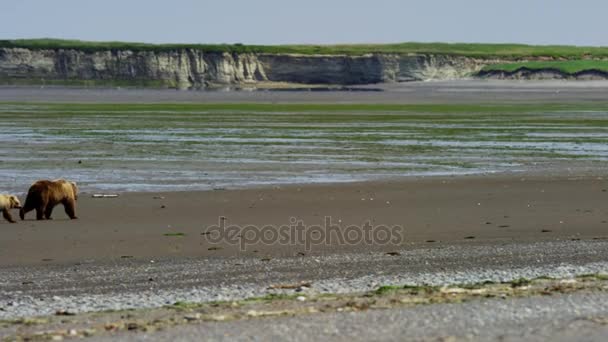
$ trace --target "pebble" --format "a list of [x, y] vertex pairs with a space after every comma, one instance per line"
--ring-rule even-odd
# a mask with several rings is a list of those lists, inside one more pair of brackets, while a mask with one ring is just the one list
[[[591, 255], [602, 255], [608, 248], [608, 242], [566, 242], [533, 243], [500, 246], [500, 255], [514, 254], [531, 256], [538, 255], [542, 262], [515, 266], [466, 268], [439, 268], [431, 272], [401, 270], [392, 272], [383, 270], [371, 271], [366, 275], [353, 277], [343, 276], [336, 278], [306, 279], [314, 282], [307, 293], [348, 293], [370, 291], [370, 286], [414, 284], [443, 285], [476, 283], [486, 281], [509, 281], [520, 278], [534, 278], [542, 276], [565, 278], [576, 275], [594, 273], [608, 274], [608, 262], [601, 261], [584, 264], [552, 263], [552, 256], [556, 256], [560, 259], [585, 251]], [[0, 320], [4, 320], [35, 316], [54, 315], [56, 308], [69, 308], [69, 313], [76, 313], [149, 307], [159, 307], [181, 301], [185, 302], [202, 303], [220, 299], [231, 301], [267, 295], [267, 287], [272, 278], [266, 282], [233, 284], [228, 281], [211, 286], [180, 288], [128, 289], [104, 294], [78, 293], [62, 296], [45, 296], [39, 293], [29, 295], [28, 291], [14, 290], [5, 292], [0, 300], [0, 307], [5, 308], [0, 313]], [[331, 255], [312, 258], [279, 258], [273, 263], [263, 265], [271, 271], [275, 268], [318, 268], [320, 263], [324, 265], [359, 264], [375, 262], [377, 253], [372, 255], [363, 254]], [[378, 258], [384, 260], [396, 260], [425, 262], [424, 258], [435, 259], [456, 260], [463, 255], [462, 247], [446, 246], [445, 248], [433, 250], [433, 257], [424, 256], [427, 250], [401, 252], [402, 256], [394, 259]], [[154, 278], [159, 284], [167, 280], [161, 273], [170, 266], [172, 270], [180, 267], [195, 270], [202, 265], [188, 261], [179, 261], [173, 264], [158, 263], [152, 267], [159, 272]], [[466, 256], [470, 259], [481, 259], [497, 253], [496, 246], [467, 246]], [[205, 260], [205, 268], [214, 267], [221, 268], [227, 261]], [[259, 260], [237, 260], [247, 267], [257, 267]], [[131, 270], [131, 266], [119, 266], [125, 269], [115, 271], [120, 274], [126, 270]], [[63, 275], [59, 272], [52, 275], [60, 279]], [[145, 281], [149, 278], [150, 270], [146, 270]], [[231, 261], [228, 267], [233, 267]]]
[[93, 336], [96, 332], [96, 330], [91, 328], [92, 329], [87, 329], [83, 331], [83, 335], [86, 337], [88, 337]]
[[196, 321], [201, 319], [202, 315], [199, 313], [194, 313], [196, 314], [192, 314], [184, 316], [184, 319], [188, 321]]

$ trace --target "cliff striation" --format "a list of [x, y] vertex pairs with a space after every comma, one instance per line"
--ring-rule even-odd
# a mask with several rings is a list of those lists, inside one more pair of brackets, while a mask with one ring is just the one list
[[565, 71], [553, 68], [546, 68], [534, 69], [522, 67], [513, 71], [499, 70], [483, 70], [477, 73], [477, 77], [492, 79], [527, 80], [604, 80], [608, 80], [608, 72], [603, 70], [593, 69], [583, 70], [575, 72], [565, 72]]
[[487, 64], [495, 61], [458, 56], [419, 54], [368, 54], [359, 56], [345, 55], [325, 55], [250, 53], [206, 52], [195, 49], [177, 49], [170, 51], [139, 51], [111, 49], [104, 51], [91, 51], [72, 49], [33, 49], [0, 47], [0, 84], [95, 84], [160, 86], [184, 89], [234, 85], [254, 85], [265, 82], [275, 82], [301, 84], [326, 84], [349, 85], [420, 80], [457, 79], [469, 77], [477, 73]]

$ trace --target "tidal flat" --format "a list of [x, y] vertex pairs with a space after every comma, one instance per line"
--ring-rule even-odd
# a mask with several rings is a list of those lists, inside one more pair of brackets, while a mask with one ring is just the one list
[[0, 108], [0, 151], [3, 174], [0, 184], [1, 190], [23, 193], [35, 179], [64, 177], [78, 181], [85, 191], [162, 191], [201, 190], [301, 183], [329, 183], [387, 179], [411, 176], [457, 175], [514, 172], [553, 168], [556, 164], [574, 167], [586, 163], [602, 162], [608, 159], [608, 105], [600, 103], [570, 104], [550, 104], [480, 105], [325, 104], [153, 104], [1, 103]]
[[[419, 310], [454, 311], [453, 317], [469, 317], [481, 307], [496, 308], [496, 314], [482, 314], [494, 322], [500, 313], [524, 312], [526, 322], [555, 321], [555, 317], [544, 317], [536, 301], [550, 299], [546, 308], [571, 306], [559, 322], [584, 317], [607, 317], [603, 304], [607, 263], [606, 161], [608, 149], [608, 105], [601, 100], [572, 102], [533, 101], [505, 104], [335, 104], [233, 103], [245, 93], [188, 93], [188, 96], [227, 96], [233, 102], [224, 104], [155, 103], [151, 104], [0, 102], [0, 190], [22, 194], [34, 179], [64, 177], [78, 181], [84, 193], [78, 200], [78, 220], [69, 220], [58, 207], [53, 221], [37, 221], [30, 217], [16, 224], [1, 221], [0, 258], [0, 336], [59, 338], [108, 334], [109, 338], [139, 337], [187, 336], [189, 329], [201, 328], [209, 335], [205, 309], [221, 318], [228, 317], [213, 304], [225, 302], [260, 306], [259, 300], [287, 298], [286, 305], [314, 310], [317, 297], [326, 310], [302, 317], [273, 317], [254, 321], [266, 308], [247, 306], [245, 319], [220, 323], [230, 332], [238, 331], [248, 324], [282, 324], [282, 319], [327, 321], [349, 317], [364, 319], [377, 315], [401, 328], [411, 314], [431, 322]], [[360, 241], [282, 244], [258, 240], [240, 244], [209, 240], [210, 227], [223, 222], [242, 227], [279, 227], [297, 219], [312, 227], [329, 222], [342, 228], [370, 224], [402, 227], [403, 239], [393, 244]], [[509, 282], [503, 289], [528, 289], [532, 278], [555, 283], [557, 291], [588, 277], [595, 274], [602, 288], [574, 288], [572, 293], [551, 292], [513, 300], [487, 299], [478, 284]], [[452, 284], [467, 284], [444, 295], [458, 299], [462, 291], [483, 294], [467, 303], [404, 306], [417, 298], [390, 297], [412, 289], [448, 288]], [[171, 311], [165, 331], [152, 333], [157, 326], [136, 322]], [[367, 304], [369, 295], [402, 301], [399, 307], [373, 307]], [[326, 299], [342, 296], [348, 299], [329, 308]], [[111, 198], [92, 197], [90, 191], [119, 194]], [[90, 316], [105, 323], [85, 325]], [[408, 100], [400, 92], [383, 95]], [[129, 99], [143, 93], [139, 91], [122, 94]], [[302, 93], [288, 93], [288, 97], [309, 98]], [[545, 99], [561, 93], [542, 92]], [[144, 92], [149, 99], [159, 93]]]

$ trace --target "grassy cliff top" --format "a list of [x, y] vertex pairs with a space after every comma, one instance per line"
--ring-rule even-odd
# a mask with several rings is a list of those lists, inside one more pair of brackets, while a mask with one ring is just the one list
[[515, 63], [499, 64], [495, 64], [484, 67], [482, 71], [494, 71], [515, 72], [521, 69], [540, 70], [557, 70], [566, 73], [572, 74], [584, 71], [595, 70], [604, 72], [608, 72], [608, 61], [588, 60], [573, 60], [569, 61], [534, 61]]
[[182, 49], [195, 49], [207, 52], [254, 53], [269, 53], [318, 54], [331, 54], [362, 55], [370, 53], [403, 54], [436, 54], [466, 56], [484, 58], [500, 57], [505, 58], [540, 57], [564, 58], [569, 59], [596, 58], [608, 58], [608, 47], [586, 47], [547, 45], [537, 46], [518, 44], [481, 44], [459, 43], [416, 43], [412, 42], [392, 44], [323, 45], [276, 45], [271, 46], [232, 44], [155, 44], [124, 42], [98, 42], [74, 40], [44, 39], [22, 39], [18, 40], [0, 40], [0, 48], [57, 49], [73, 49], [86, 51], [121, 50], [144, 51], [170, 51]]

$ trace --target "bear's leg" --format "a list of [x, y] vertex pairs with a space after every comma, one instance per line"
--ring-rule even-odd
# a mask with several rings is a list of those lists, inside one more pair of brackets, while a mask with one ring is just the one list
[[44, 207], [41, 205], [35, 209], [36, 211], [36, 219], [39, 220], [43, 220], [44, 218], [44, 211], [45, 211]]
[[6, 210], [3, 210], [3, 216], [8, 222], [12, 223], [16, 223], [16, 222], [12, 217], [9, 210], [8, 209], [4, 209]]
[[36, 219], [39, 220], [44, 220], [46, 212], [46, 209], [48, 204], [48, 200], [41, 200], [37, 207], [36, 208]]
[[49, 202], [49, 205], [48, 203], [44, 212], [44, 218], [48, 220], [52, 220], [52, 217], [51, 217], [53, 209], [54, 209], [54, 205], [51, 205]]
[[20, 209], [19, 215], [22, 221], [23, 220], [24, 220], [27, 213], [35, 209], [34, 208], [26, 199], [26, 202], [24, 206]]
[[71, 218], [69, 219], [77, 219], [76, 215], [75, 214], [75, 201], [72, 199], [67, 199], [69, 200], [64, 200], [63, 204], [65, 209], [66, 214]]

